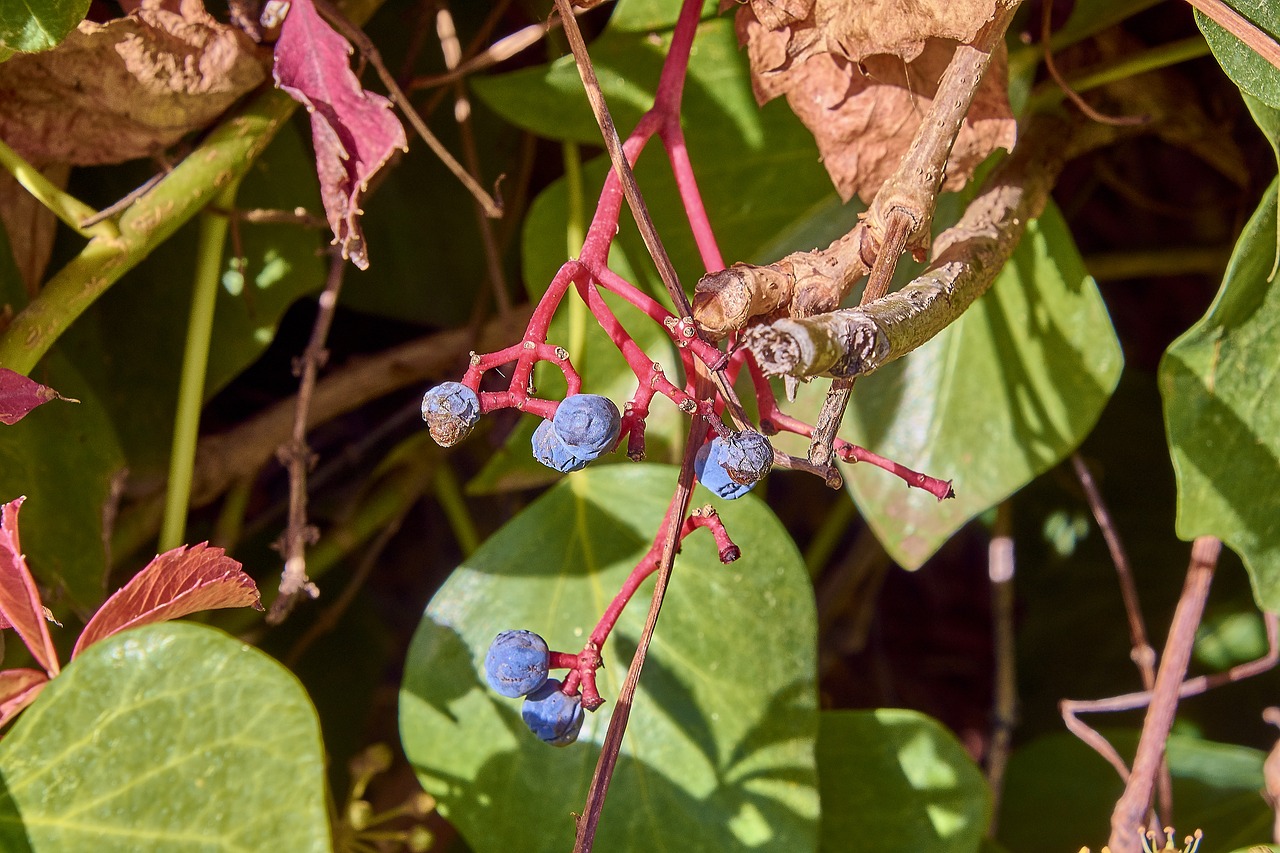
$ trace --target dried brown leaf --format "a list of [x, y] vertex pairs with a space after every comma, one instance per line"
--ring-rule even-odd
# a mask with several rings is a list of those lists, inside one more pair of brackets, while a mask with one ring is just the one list
[[[29, 296], [34, 297], [41, 283], [51, 255], [58, 224], [55, 215], [24, 188], [7, 172], [0, 171], [0, 220], [7, 234], [14, 261]], [[65, 189], [71, 168], [65, 164], [51, 164], [41, 170], [46, 178], [59, 189]]]
[[[768, 29], [756, 18], [750, 7], [742, 8], [738, 17], [739, 37], [747, 45], [756, 97], [761, 103], [784, 94], [795, 113], [813, 133], [825, 165], [841, 195], [847, 199], [856, 194], [869, 202], [900, 162], [937, 90], [938, 82], [959, 42], [949, 38], [930, 38], [922, 42], [909, 62], [891, 53], [859, 54], [859, 61], [851, 61], [844, 46], [833, 52], [806, 50], [801, 58], [796, 55], [796, 28]], [[944, 190], [962, 188], [974, 169], [996, 148], [1011, 148], [1017, 129], [1007, 100], [1006, 60], [1002, 49], [995, 56], [974, 99], [948, 161]], [[971, 27], [976, 31], [990, 14]]]
[[267, 54], [259, 52], [245, 34], [210, 17], [198, 0], [182, 0], [180, 14], [147, 2], [134, 13], [102, 24], [86, 20], [52, 51], [15, 56], [0, 66], [0, 136], [37, 166], [57, 162], [85, 165], [114, 163], [152, 155], [175, 143], [190, 131], [207, 126], [239, 98], [265, 80]]
[[124, 586], [108, 599], [85, 626], [72, 653], [73, 658], [91, 644], [125, 629], [174, 619], [204, 610], [249, 606], [262, 610], [259, 593], [252, 579], [243, 572], [241, 564], [226, 555], [223, 549], [203, 544], [176, 548], [156, 557]]

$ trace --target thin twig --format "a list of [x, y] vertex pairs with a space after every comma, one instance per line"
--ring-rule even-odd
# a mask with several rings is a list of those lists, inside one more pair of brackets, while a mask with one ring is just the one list
[[1183, 589], [1169, 631], [1131, 772], [1123, 793], [1117, 802], [1112, 815], [1109, 845], [1113, 853], [1139, 853], [1139, 831], [1149, 810], [1154, 782], [1164, 755], [1165, 746], [1177, 707], [1180, 692], [1222, 543], [1214, 537], [1199, 537], [1193, 542], [1191, 559]]
[[1055, 61], [1051, 44], [1053, 0], [1045, 0], [1042, 7], [1041, 34], [1041, 42], [1044, 51], [1043, 56], [1045, 67], [1053, 81], [1060, 87], [1062, 93], [1087, 117], [1100, 123], [1121, 126], [1146, 124], [1150, 119], [1146, 116], [1131, 116], [1113, 117], [1102, 113], [1090, 105], [1079, 93], [1075, 91], [1059, 70]]
[[243, 222], [253, 224], [280, 224], [297, 225], [308, 229], [321, 230], [328, 227], [327, 221], [324, 217], [313, 214], [301, 207], [292, 210], [270, 209], [229, 210], [224, 208], [211, 206], [210, 210], [226, 217], [235, 222]]
[[[583, 813], [578, 819], [574, 853], [590, 853], [610, 783], [619, 755], [634, 696], [670, 578], [683, 521], [687, 513], [694, 480], [693, 461], [709, 430], [708, 422], [700, 417], [693, 417], [675, 492], [668, 508], [662, 531], [662, 546], [650, 608], [634, 654], [616, 701], [587, 797]], [[710, 390], [704, 387], [699, 389], [699, 398]], [[700, 386], [706, 386], [706, 381], [699, 381]]]
[[[1140, 671], [1144, 691], [1150, 691], [1154, 688], [1156, 653], [1149, 640], [1133, 575], [1124, 546], [1101, 493], [1083, 459], [1078, 452], [1072, 455], [1072, 465], [1085, 493], [1086, 499], [1108, 547], [1120, 585], [1122, 598], [1129, 626], [1131, 647], [1130, 657]], [[1167, 762], [1163, 760], [1158, 782], [1158, 794], [1162, 824], [1169, 823], [1172, 806], [1172, 781]]]
[[1018, 708], [1014, 621], [1015, 597], [1013, 583], [1016, 568], [1010, 503], [1006, 501], [999, 505], [992, 537], [989, 546], [989, 578], [991, 583], [995, 676], [993, 731], [986, 761], [988, 783], [992, 793], [992, 819], [987, 831], [989, 837], [995, 837], [1004, 780]]
[[[560, 27], [559, 18], [554, 18], [549, 21], [529, 25], [496, 41], [481, 52], [460, 63], [457, 67], [442, 74], [422, 76], [411, 81], [407, 88], [411, 91], [441, 86], [448, 84], [512, 58], [545, 38], [549, 30]], [[574, 13], [581, 14], [584, 10], [577, 9]]]
[[385, 65], [379, 52], [361, 29], [352, 23], [328, 0], [315, 0], [315, 6], [332, 26], [356, 46], [373, 67], [386, 88], [390, 97], [400, 109], [414, 129], [438, 158], [472, 195], [490, 218], [501, 218], [503, 214], [501, 204], [493, 199], [480, 185], [476, 179], [459, 163], [430, 130]]
[[325, 288], [318, 299], [318, 308], [310, 339], [296, 368], [300, 378], [290, 441], [279, 449], [278, 454], [288, 471], [290, 501], [288, 521], [284, 535], [282, 551], [285, 562], [278, 595], [266, 617], [268, 624], [278, 624], [286, 618], [300, 595], [314, 599], [319, 591], [308, 578], [306, 571], [305, 548], [316, 541], [317, 531], [307, 521], [307, 474], [314, 462], [314, 457], [306, 441], [309, 410], [319, 370], [328, 358], [326, 343], [344, 277], [345, 265], [340, 254], [331, 253], [329, 273]]
[[[475, 207], [477, 224], [481, 237], [489, 282], [499, 313], [505, 314], [512, 308], [497, 242], [492, 224], [486, 215], [482, 204], [477, 201]], [[454, 83], [454, 115], [459, 127], [464, 157], [469, 172], [478, 176], [481, 172], [480, 160], [478, 155], [472, 118], [472, 110], [465, 86], [461, 80]], [[462, 59], [462, 52], [453, 18], [446, 3], [441, 3], [436, 13], [436, 29], [446, 67], [450, 69], [456, 68]]]

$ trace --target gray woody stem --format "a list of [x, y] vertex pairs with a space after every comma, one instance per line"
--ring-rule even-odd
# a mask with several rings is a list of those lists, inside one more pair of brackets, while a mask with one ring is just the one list
[[1039, 215], [1067, 158], [1099, 143], [1114, 133], [1098, 126], [1075, 125], [1063, 118], [1036, 116], [1029, 124], [1011, 155], [988, 180], [981, 195], [970, 204], [960, 221], [937, 238], [934, 262], [925, 273], [900, 290], [863, 306], [800, 319], [784, 318], [748, 331], [745, 340], [763, 370], [770, 375], [787, 374], [801, 378], [823, 375], [846, 378], [864, 375], [924, 344], [961, 315], [991, 285], [1023, 236], [1028, 222]]

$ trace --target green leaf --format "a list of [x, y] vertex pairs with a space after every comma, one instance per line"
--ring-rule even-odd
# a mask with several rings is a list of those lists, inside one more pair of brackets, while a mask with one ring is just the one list
[[1159, 381], [1164, 403], [1166, 427], [1178, 485], [1177, 534], [1185, 540], [1204, 535], [1217, 536], [1239, 553], [1248, 569], [1258, 604], [1265, 610], [1280, 610], [1280, 517], [1268, 497], [1280, 491], [1280, 412], [1274, 404], [1275, 384], [1280, 377], [1280, 283], [1269, 279], [1277, 247], [1276, 186], [1274, 181], [1241, 235], [1225, 273], [1223, 285], [1207, 314], [1170, 346], [1160, 364]]
[[819, 741], [819, 777], [823, 811], [821, 849], [825, 851], [873, 850], [882, 853], [967, 853], [978, 851], [991, 814], [991, 796], [984, 778], [953, 734], [932, 718], [910, 710], [882, 709], [871, 711], [823, 711]]
[[[129, 460], [131, 484], [142, 487], [166, 476], [179, 376], [190, 308], [196, 226], [193, 222], [164, 244], [102, 297], [64, 334], [59, 343], [100, 394], [118, 428]], [[290, 225], [239, 223], [239, 246], [248, 260], [242, 276], [232, 262], [235, 241], [229, 240], [216, 308], [204, 398], [210, 399], [266, 349], [285, 310], [301, 295], [322, 288], [325, 268], [316, 251], [322, 241], [317, 232]], [[242, 209], [320, 209], [312, 163], [294, 127], [284, 127], [243, 181], [235, 204]]]
[[[1273, 108], [1280, 109], [1280, 71], [1242, 41], [1197, 10], [1195, 19], [1216, 59], [1233, 82], [1243, 91]], [[1227, 4], [1275, 39], [1280, 37], [1280, 7], [1271, 0], [1230, 0]]]
[[16, 425], [0, 427], [0, 501], [28, 495], [22, 519], [22, 543], [34, 574], [57, 594], [45, 603], [60, 610], [64, 604], [85, 613], [95, 608], [105, 596], [107, 557], [104, 542], [104, 509], [110, 499], [113, 480], [126, 463], [115, 429], [98, 395], [57, 349], [42, 362], [41, 370], [56, 378], [57, 388], [66, 396], [80, 400], [79, 404], [64, 403], [39, 407]]
[[1039, 220], [1030, 224], [1021, 244], [988, 293], [933, 341], [857, 383], [842, 436], [917, 471], [953, 481], [957, 497], [941, 503], [884, 471], [865, 464], [846, 469], [846, 481], [860, 510], [892, 557], [905, 568], [916, 569], [968, 520], [1003, 500], [1068, 455], [1091, 430], [1119, 379], [1123, 357], [1105, 306], [1092, 278], [1088, 276], [1060, 213], [1051, 204]]
[[[537, 740], [520, 721], [519, 702], [498, 696], [485, 683], [481, 665], [490, 642], [501, 629], [526, 628], [542, 634], [555, 651], [579, 650], [607, 602], [648, 548], [674, 488], [675, 468], [647, 465], [594, 468], [571, 474], [499, 531], [452, 575], [430, 603], [410, 648], [401, 695], [401, 737], [423, 786], [440, 801], [440, 809], [475, 851], [563, 851], [573, 844], [572, 810], [580, 812], [618, 690], [642, 627], [652, 584], [644, 583], [607, 644], [598, 680], [608, 703], [586, 720], [578, 743], [559, 750]], [[819, 809], [813, 751], [818, 725], [815, 688], [815, 609], [805, 567], [788, 534], [762, 502], [748, 497], [716, 507], [744, 555], [730, 566], [720, 565], [711, 537], [701, 530], [687, 540], [678, 560], [642, 677], [597, 839], [597, 849], [611, 851], [815, 850]], [[701, 488], [694, 495], [695, 507], [709, 498]]]
[[95, 644], [53, 680], [0, 743], [0, 848], [13, 851], [329, 850], [324, 785], [324, 764], [318, 722], [305, 692], [286, 669], [262, 653], [212, 629], [185, 623], [168, 623], [128, 631]]
[[[1014, 851], [1044, 849], [1077, 850], [1085, 844], [1096, 850], [1105, 842], [1109, 818], [1124, 784], [1113, 768], [1074, 736], [1063, 733], [1040, 738], [1014, 752], [1007, 770], [999, 823], [999, 841]], [[1263, 788], [1262, 764], [1266, 754], [1249, 748], [1200, 740], [1176, 734], [1169, 737], [1167, 754], [1173, 781], [1173, 800], [1176, 805], [1177, 830], [1185, 836], [1199, 827], [1205, 834], [1204, 850], [1230, 850], [1270, 836], [1273, 813], [1259, 793]], [[1138, 731], [1103, 730], [1123, 756], [1132, 756], [1136, 747]], [[1051, 804], [1053, 819], [1051, 829], [1045, 825], [1046, 804]]]
[[89, 0], [25, 0], [25, 2], [0, 2], [0, 51], [29, 52], [46, 50], [53, 47], [65, 38], [87, 14], [90, 4]]

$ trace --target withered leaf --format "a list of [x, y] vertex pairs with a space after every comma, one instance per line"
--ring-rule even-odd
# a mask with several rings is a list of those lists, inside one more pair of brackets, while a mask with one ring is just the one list
[[310, 0], [293, 0], [275, 48], [274, 76], [278, 86], [308, 108], [322, 198], [335, 243], [361, 270], [368, 267], [367, 253], [360, 224], [360, 200], [373, 176], [397, 150], [408, 149], [405, 132], [386, 98], [364, 90], [350, 67], [351, 45], [322, 19]]
[[178, 14], [149, 2], [130, 15], [103, 23], [84, 21], [56, 48], [45, 53], [16, 56], [0, 66], [0, 136], [33, 163], [109, 164], [152, 155], [173, 144], [193, 130], [207, 126], [239, 98], [266, 78], [263, 58], [245, 34], [210, 17], [199, 0], [182, 0]]
[[203, 544], [176, 548], [156, 557], [124, 586], [110, 597], [87, 623], [72, 653], [73, 658], [91, 644], [128, 628], [170, 620], [205, 610], [250, 606], [261, 611], [260, 596], [253, 579], [243, 572], [241, 564], [226, 555], [223, 549]]
[[9, 425], [15, 424], [37, 407], [54, 399], [67, 400], [52, 389], [7, 368], [0, 368], [0, 424]]
[[[960, 0], [954, 3], [896, 4], [842, 0], [810, 3], [807, 17], [797, 18], [803, 8], [794, 1], [783, 15], [778, 3], [756, 0], [738, 11], [739, 39], [747, 46], [756, 98], [762, 103], [782, 95], [814, 135], [827, 170], [844, 199], [856, 194], [869, 202], [898, 165], [931, 102], [941, 76], [960, 41], [971, 39], [992, 16], [995, 0]], [[1017, 130], [1008, 104], [1005, 55], [1002, 49], [993, 57], [949, 158], [944, 190], [960, 189], [981, 161], [998, 147], [1010, 148]], [[768, 9], [769, 27], [756, 13]]]

